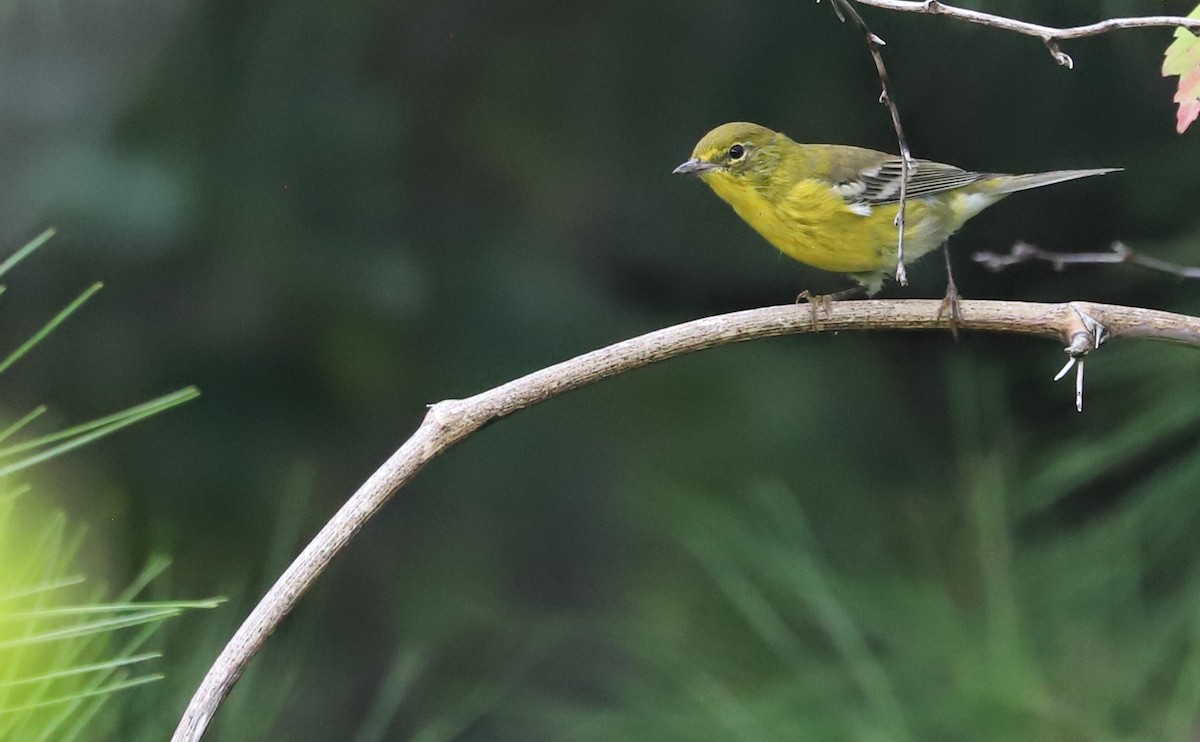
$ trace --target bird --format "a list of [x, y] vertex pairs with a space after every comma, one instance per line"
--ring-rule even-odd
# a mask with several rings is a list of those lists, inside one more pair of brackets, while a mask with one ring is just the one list
[[[732, 122], [715, 127], [698, 141], [690, 158], [674, 169], [673, 173], [698, 176], [752, 228], [785, 255], [819, 269], [848, 275], [872, 297], [882, 289], [885, 277], [896, 271], [898, 239], [897, 218], [905, 161], [897, 155], [850, 145], [798, 143], [784, 134], [750, 122]], [[911, 159], [905, 196], [904, 259], [910, 263], [942, 246], [966, 221], [1011, 193], [1120, 170], [1116, 168], [1076, 169], [1017, 175], [975, 172], [928, 160]], [[952, 302], [952, 319], [957, 317], [957, 292], [950, 276], [946, 302]]]

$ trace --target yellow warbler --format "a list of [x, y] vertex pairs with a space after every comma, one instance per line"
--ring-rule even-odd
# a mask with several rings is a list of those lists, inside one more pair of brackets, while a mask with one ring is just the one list
[[[898, 237], [895, 219], [899, 208], [902, 162], [900, 156], [853, 146], [797, 143], [783, 134], [753, 123], [733, 122], [714, 128], [697, 143], [691, 158], [677, 167], [673, 173], [698, 175], [721, 198], [730, 204], [738, 215], [785, 255], [823, 270], [848, 274], [873, 294], [880, 290], [885, 275], [895, 271]], [[1118, 170], [1113, 168], [1056, 171], [1021, 175], [978, 173], [926, 160], [914, 160], [908, 175], [904, 259], [911, 262], [938, 248], [971, 217], [1013, 192]]]

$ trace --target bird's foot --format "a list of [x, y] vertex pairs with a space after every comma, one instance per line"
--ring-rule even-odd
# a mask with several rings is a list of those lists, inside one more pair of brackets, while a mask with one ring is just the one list
[[944, 315], [955, 340], [958, 341], [958, 330], [961, 318], [961, 298], [955, 283], [952, 280], [948, 282], [946, 292], [937, 312], [937, 319], [940, 323]]
[[818, 308], [822, 309], [827, 319], [830, 316], [832, 307], [833, 299], [832, 295], [825, 294], [821, 295], [814, 294], [807, 290], [803, 290], [796, 298], [797, 305], [803, 302], [808, 302], [811, 312], [811, 326], [813, 331], [818, 330]]
[[866, 290], [861, 285], [830, 294], [814, 294], [807, 290], [802, 291], [796, 298], [796, 303], [806, 302], [810, 305], [812, 328], [815, 332], [818, 328], [818, 307], [824, 314], [826, 319], [830, 318], [834, 302], [861, 295], [866, 295]]
[[948, 242], [943, 242], [942, 249], [945, 262], [947, 281], [946, 292], [938, 311], [936, 320], [940, 322], [945, 313], [948, 318], [948, 323], [955, 341], [958, 341], [958, 329], [961, 318], [961, 307], [960, 296], [954, 278], [948, 248]]

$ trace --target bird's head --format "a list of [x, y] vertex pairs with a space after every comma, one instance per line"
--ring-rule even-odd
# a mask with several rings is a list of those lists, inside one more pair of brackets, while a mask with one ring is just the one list
[[714, 181], [739, 182], [745, 184], [753, 184], [767, 181], [778, 160], [780, 147], [779, 138], [783, 136], [772, 130], [756, 124], [744, 122], [734, 122], [721, 125], [705, 135], [694, 148], [691, 158], [674, 169], [673, 174], [691, 174], [700, 177], [711, 185], [715, 185]]

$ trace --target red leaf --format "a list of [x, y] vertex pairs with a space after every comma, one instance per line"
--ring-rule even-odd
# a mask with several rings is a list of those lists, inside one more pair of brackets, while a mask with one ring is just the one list
[[[1162, 71], [1163, 76], [1179, 75], [1180, 79], [1174, 101], [1179, 104], [1177, 115], [1177, 131], [1182, 134], [1200, 115], [1200, 37], [1183, 28], [1177, 28], [1174, 35], [1175, 39], [1166, 51]], [[1188, 16], [1192, 18], [1200, 18], [1200, 5]]]
[[1177, 131], [1182, 134], [1200, 115], [1200, 66], [1197, 66], [1185, 75], [1181, 77], [1178, 90], [1174, 97], [1174, 101], [1180, 105], [1177, 114]]

